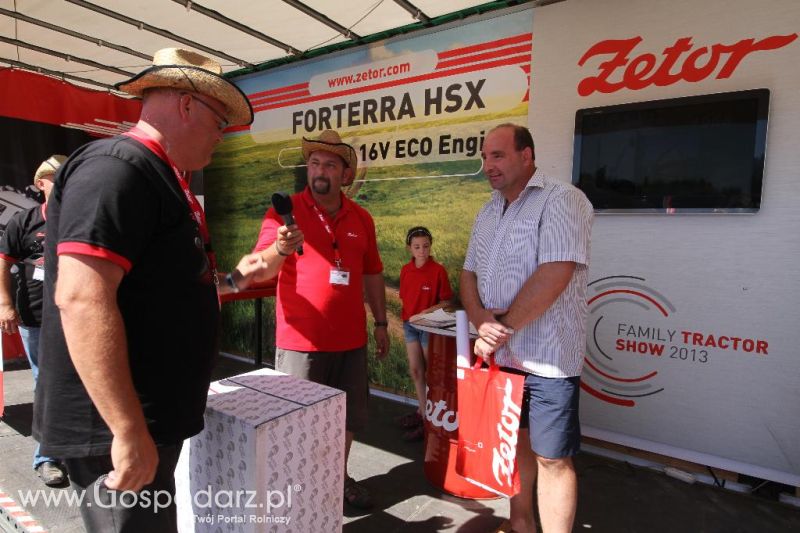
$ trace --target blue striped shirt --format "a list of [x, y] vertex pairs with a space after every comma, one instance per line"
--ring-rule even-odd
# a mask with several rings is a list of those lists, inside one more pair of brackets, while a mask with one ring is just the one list
[[522, 287], [541, 263], [568, 261], [578, 263], [568, 286], [545, 313], [513, 334], [507, 344], [501, 347], [495, 355], [497, 364], [545, 377], [573, 377], [581, 374], [585, 349], [587, 308], [586, 300], [591, 228], [593, 213], [592, 206], [582, 191], [567, 183], [548, 179], [537, 169], [518, 198], [509, 204], [504, 215], [504, 196], [497, 190], [476, 216], [463, 268], [476, 274], [479, 298], [485, 308], [508, 309]]

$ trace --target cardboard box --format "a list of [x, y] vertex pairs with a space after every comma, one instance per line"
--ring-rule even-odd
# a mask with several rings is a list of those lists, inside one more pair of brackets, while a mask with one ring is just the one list
[[212, 383], [205, 415], [205, 430], [185, 443], [176, 472], [176, 497], [180, 532], [238, 533], [283, 532], [316, 532], [325, 533], [341, 531], [342, 522], [345, 427], [345, 394], [340, 390], [303, 380], [268, 369], [263, 369]]

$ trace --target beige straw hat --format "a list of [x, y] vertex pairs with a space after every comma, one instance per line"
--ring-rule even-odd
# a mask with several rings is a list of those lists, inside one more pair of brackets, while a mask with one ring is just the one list
[[354, 171], [356, 170], [358, 163], [356, 152], [354, 148], [349, 144], [343, 143], [338, 133], [332, 130], [324, 130], [317, 139], [309, 139], [304, 137], [302, 141], [302, 152], [304, 160], [307, 161], [311, 153], [315, 151], [322, 150], [335, 154], [342, 158], [347, 166]]
[[114, 85], [119, 90], [138, 97], [148, 88], [161, 87], [182, 89], [195, 92], [212, 97], [226, 106], [226, 117], [230, 125], [250, 125], [253, 121], [253, 111], [247, 96], [235, 85], [223, 77], [221, 65], [211, 59], [192, 51], [175, 48], [165, 48], [156, 52], [153, 59], [153, 65], [130, 79]]
[[55, 154], [40, 164], [35, 173], [33, 180], [34, 184], [39, 179], [55, 173], [61, 165], [67, 158], [65, 155]]

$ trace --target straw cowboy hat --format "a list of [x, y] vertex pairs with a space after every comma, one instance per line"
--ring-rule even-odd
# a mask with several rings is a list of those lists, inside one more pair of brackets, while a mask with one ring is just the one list
[[349, 144], [343, 143], [338, 133], [332, 130], [324, 130], [317, 139], [309, 139], [304, 137], [302, 141], [302, 152], [304, 160], [307, 162], [312, 152], [322, 150], [337, 155], [342, 158], [346, 165], [355, 173], [358, 163], [358, 161], [355, 149]]
[[34, 185], [38, 179], [43, 178], [49, 175], [55, 174], [58, 169], [67, 158], [65, 155], [55, 154], [40, 164], [36, 171], [33, 180]]
[[182, 89], [209, 96], [224, 104], [227, 112], [226, 117], [231, 125], [250, 125], [253, 121], [253, 111], [247, 96], [235, 85], [222, 76], [222, 69], [220, 64], [198, 53], [178, 48], [165, 48], [156, 52], [153, 59], [153, 65], [130, 79], [115, 85], [116, 89], [141, 98], [145, 89], [159, 87]]

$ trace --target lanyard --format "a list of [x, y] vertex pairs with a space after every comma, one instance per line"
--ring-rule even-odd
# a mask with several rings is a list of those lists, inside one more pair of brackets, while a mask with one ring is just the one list
[[334, 232], [330, 226], [327, 220], [319, 209], [316, 204], [313, 204], [312, 207], [315, 213], [321, 222], [324, 228], [331, 238], [332, 240], [332, 245], [334, 253], [334, 260], [337, 268], [341, 268], [342, 261], [338, 247], [338, 244]]
[[216, 259], [210, 241], [210, 236], [203, 209], [196, 197], [191, 191], [186, 177], [186, 173], [179, 170], [173, 163], [160, 143], [138, 127], [135, 127], [122, 135], [130, 137], [141, 143], [171, 167], [185, 196], [191, 211], [191, 218], [196, 224], [203, 240], [204, 250], [207, 255], [214, 283], [218, 283], [216, 272]]

